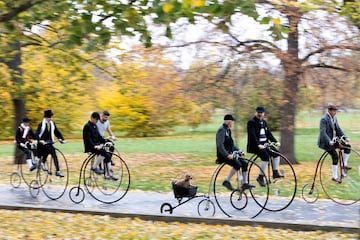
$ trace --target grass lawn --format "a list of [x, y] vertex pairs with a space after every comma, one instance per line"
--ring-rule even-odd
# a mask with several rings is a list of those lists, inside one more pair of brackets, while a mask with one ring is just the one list
[[[179, 127], [171, 136], [155, 138], [122, 138], [116, 141], [116, 146], [120, 151], [122, 156], [128, 164], [131, 172], [131, 190], [136, 189], [154, 191], [171, 191], [170, 181], [181, 173], [190, 172], [194, 175], [194, 180], [199, 187], [198, 192], [207, 192], [210, 179], [217, 165], [215, 163], [215, 132], [222, 122], [222, 118], [220, 115], [213, 123], [205, 124], [194, 130], [184, 127]], [[296, 156], [299, 163], [294, 166], [298, 181], [298, 189], [297, 196], [300, 197], [302, 185], [310, 183], [316, 166], [316, 162], [322, 152], [316, 145], [318, 133], [318, 123], [322, 113], [302, 113], [297, 118], [296, 139], [295, 137], [296, 147], [295, 145]], [[80, 165], [87, 154], [83, 153], [83, 144], [81, 140], [74, 140], [68, 139], [66, 144], [56, 144], [57, 147], [62, 150], [66, 157], [69, 165], [70, 173], [70, 184], [75, 184], [79, 175]], [[346, 113], [341, 112], [337, 115], [342, 128], [350, 136], [352, 146], [356, 149], [360, 149], [360, 112]], [[0, 184], [9, 184], [9, 174], [17, 168], [13, 163], [14, 144], [9, 142], [4, 142], [0, 144], [0, 161], [1, 165], [0, 174]], [[246, 150], [246, 134], [244, 131], [237, 140], [237, 145]], [[320, 191], [321, 197], [324, 197], [322, 191]]]

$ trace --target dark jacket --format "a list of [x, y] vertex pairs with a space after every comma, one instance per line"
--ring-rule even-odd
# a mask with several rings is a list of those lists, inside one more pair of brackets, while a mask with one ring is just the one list
[[[50, 129], [50, 131], [45, 127], [43, 132], [42, 135], [41, 133], [42, 129], [43, 125], [43, 122], [42, 122], [40, 123], [39, 124], [37, 130], [35, 134], [36, 137], [39, 142], [39, 140], [50, 141], [55, 139], [52, 139], [51, 132], [53, 131], [55, 136], [59, 139], [65, 140], [62, 134], [59, 130], [54, 122], [53, 123], [54, 130]], [[40, 133], [41, 135], [40, 137]]]
[[[318, 139], [318, 146], [323, 149], [328, 150], [330, 150], [330, 146], [329, 142], [335, 137], [341, 138], [342, 136], [346, 137], [339, 125], [335, 117], [335, 124], [332, 123], [332, 121], [331, 116], [327, 113], [321, 118], [320, 123], [320, 131]], [[335, 129], [335, 136], [333, 136], [333, 133]]]
[[106, 142], [106, 138], [105, 140], [99, 133], [98, 128], [97, 130], [97, 125], [92, 123], [92, 122], [89, 121], [84, 125], [83, 130], [83, 140], [84, 144], [85, 152], [95, 152], [94, 146], [102, 144]]
[[[260, 123], [260, 119], [255, 116], [249, 120], [247, 124], [248, 139], [247, 146], [247, 152], [252, 153], [257, 153], [259, 150], [258, 145], [261, 144], [259, 139], [260, 135], [261, 124]], [[265, 134], [267, 138], [267, 140], [273, 142], [277, 142], [276, 138], [273, 135], [267, 126], [267, 122], [265, 120], [261, 120], [263, 121], [263, 125], [265, 129]]]
[[217, 163], [221, 163], [228, 159], [227, 156], [233, 152], [239, 150], [239, 148], [234, 145], [234, 142], [231, 135], [231, 131], [229, 127], [225, 124], [224, 124], [217, 130], [216, 137], [217, 157]]
[[20, 143], [25, 143], [31, 140], [31, 139], [35, 139], [35, 135], [32, 130], [31, 127], [25, 137], [23, 137], [23, 134], [25, 130], [21, 125], [19, 125], [16, 132], [16, 142], [19, 146]]

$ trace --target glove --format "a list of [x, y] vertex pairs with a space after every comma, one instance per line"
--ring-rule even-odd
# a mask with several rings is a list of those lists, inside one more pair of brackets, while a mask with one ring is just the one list
[[44, 140], [40, 140], [39, 143], [42, 143], [40, 144], [45, 145], [45, 141]]
[[66, 143], [65, 142], [65, 140], [61, 139], [59, 139], [59, 142], [62, 144]]
[[20, 143], [20, 146], [24, 148], [27, 148], [25, 144], [24, 143]]
[[113, 134], [111, 137], [111, 139], [116, 140], [116, 138]]
[[260, 150], [261, 148], [261, 150], [267, 148], [263, 145], [259, 144], [258, 146]]
[[103, 147], [101, 145], [97, 145], [93, 147], [97, 150], [99, 150]]
[[350, 142], [350, 138], [348, 137], [346, 137], [345, 140], [346, 142]]
[[280, 142], [276, 142], [275, 145], [275, 146], [280, 147], [281, 146]]

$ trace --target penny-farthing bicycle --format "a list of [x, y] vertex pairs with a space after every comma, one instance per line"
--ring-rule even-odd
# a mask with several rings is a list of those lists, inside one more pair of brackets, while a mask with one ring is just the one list
[[[33, 162], [37, 165], [36, 169], [30, 172], [23, 164], [19, 164], [21, 178], [29, 188], [30, 195], [33, 197], [37, 197], [41, 189], [47, 197], [52, 200], [56, 200], [62, 197], [65, 192], [67, 188], [69, 176], [67, 161], [64, 155], [61, 150], [53, 146], [52, 147], [50, 153], [46, 158], [42, 157], [35, 163], [35, 157], [32, 151], [32, 156]], [[11, 176], [11, 183], [13, 186], [18, 184], [15, 184], [15, 179], [19, 179], [15, 175], [15, 172]], [[54, 145], [56, 142], [49, 141], [44, 143], [46, 145]], [[31, 148], [35, 148], [34, 144]]]
[[[10, 175], [10, 183], [14, 189], [20, 187], [22, 180], [28, 187], [30, 186], [30, 182], [34, 179], [35, 175], [35, 170], [30, 171], [27, 165], [24, 164], [20, 162], [17, 164], [17, 168], [16, 171], [12, 172]], [[35, 158], [36, 144], [32, 142], [30, 142], [25, 143], [25, 144], [30, 151], [31, 155], [31, 159], [33, 164], [36, 165], [37, 163]]]
[[[85, 191], [81, 188], [81, 183], [83, 183], [85, 187], [86, 193], [90, 194], [93, 198], [100, 202], [108, 204], [117, 202], [123, 198], [127, 193], [130, 186], [130, 172], [128, 167], [125, 161], [121, 157], [118, 151], [112, 153], [108, 151], [109, 154], [113, 154], [111, 158], [112, 162], [111, 170], [107, 168], [107, 164], [101, 163], [100, 165], [104, 173], [100, 174], [95, 173], [91, 168], [97, 156], [95, 153], [91, 153], [82, 163], [79, 175], [78, 185], [71, 188], [69, 194], [70, 199], [75, 203], [80, 203], [84, 200], [85, 196]], [[111, 171], [111, 175], [118, 180], [115, 180], [109, 176], [109, 171]], [[103, 148], [107, 149], [109, 147], [107, 145], [103, 145]]]
[[[273, 173], [274, 159], [272, 156], [265, 171], [268, 185], [269, 193], [269, 200], [264, 208], [269, 211], [281, 211], [287, 208], [293, 201], [295, 197], [297, 189], [297, 181], [295, 172], [293, 167], [290, 161], [284, 155], [279, 152], [276, 152], [280, 159], [280, 165], [278, 171], [284, 176], [280, 178], [273, 178]], [[271, 147], [275, 147], [275, 143], [266, 143], [264, 146], [270, 151], [274, 151]], [[255, 153], [250, 159], [254, 162], [259, 162], [262, 160]], [[251, 162], [248, 170], [254, 175], [257, 171], [257, 166], [254, 170]], [[257, 186], [261, 187], [258, 183]]]
[[[40, 158], [35, 173], [35, 178], [31, 181], [29, 186], [30, 194], [34, 197], [38, 195], [40, 190], [41, 189], [48, 198], [52, 200], [56, 200], [62, 197], [65, 192], [67, 188], [69, 177], [68, 165], [65, 156], [61, 151], [61, 150], [53, 146], [52, 147], [50, 153], [48, 156]], [[56, 143], [51, 141], [47, 141], [44, 145], [53, 145]]]
[[326, 151], [321, 155], [317, 163], [312, 182], [303, 186], [302, 191], [302, 198], [309, 203], [313, 203], [317, 201], [319, 197], [319, 191], [316, 185], [317, 176], [320, 175], [319, 180], [322, 189], [327, 197], [336, 203], [343, 205], [351, 205], [360, 201], [360, 152], [351, 147], [351, 151], [348, 161], [349, 166], [350, 165], [354, 167], [351, 169], [346, 168], [344, 164], [343, 154], [343, 150], [350, 148], [343, 143], [345, 143], [343, 139], [336, 139], [335, 146], [337, 150], [339, 158], [337, 170], [337, 173], [339, 177], [338, 181], [334, 181], [332, 176], [333, 164], [331, 155]]
[[[264, 187], [258, 187], [256, 179], [259, 173], [265, 174], [257, 163], [249, 159], [242, 158], [242, 161], [246, 162], [249, 167], [251, 165], [252, 171], [248, 168], [247, 182], [256, 187], [249, 189], [242, 189], [243, 181], [243, 173], [242, 168], [238, 171], [236, 175], [232, 177], [231, 182], [232, 186], [236, 186], [234, 190], [230, 191], [223, 186], [223, 182], [232, 167], [224, 163], [218, 165], [212, 176], [211, 181], [213, 184], [213, 191], [216, 203], [221, 211], [226, 215], [230, 217], [236, 216], [250, 218], [255, 218], [264, 210], [268, 202], [269, 196], [269, 189], [268, 184]], [[240, 158], [241, 153], [237, 151], [233, 153], [235, 158]], [[267, 179], [264, 180], [267, 183]]]

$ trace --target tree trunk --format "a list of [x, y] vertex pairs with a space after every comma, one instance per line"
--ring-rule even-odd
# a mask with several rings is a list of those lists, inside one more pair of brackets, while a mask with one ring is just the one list
[[297, 163], [294, 146], [295, 146], [295, 124], [296, 104], [297, 88], [294, 87], [297, 86], [297, 77], [294, 75], [290, 76], [286, 76], [285, 84], [284, 101], [285, 102], [281, 111], [282, 112], [280, 133], [281, 137], [281, 151], [293, 164]]
[[[6, 62], [6, 64], [10, 69], [12, 74], [11, 78], [13, 83], [16, 88], [24, 83], [23, 82], [21, 64], [22, 63], [21, 58], [21, 47], [20, 42], [15, 42], [10, 45], [13, 53], [11, 61]], [[21, 92], [16, 92], [12, 94], [12, 101], [14, 105], [14, 117], [15, 115], [14, 124], [14, 133], [18, 125], [22, 120], [23, 117], [26, 116], [25, 98]], [[15, 152], [14, 156], [15, 158], [14, 163], [24, 163], [25, 161], [24, 156], [19, 148], [15, 148]]]
[[300, 18], [300, 14], [294, 14], [288, 15], [289, 25], [289, 32], [287, 41], [288, 45], [288, 50], [285, 57], [282, 58], [282, 62], [284, 69], [285, 75], [284, 90], [284, 94], [283, 98], [284, 102], [283, 107], [281, 111], [282, 114], [280, 131], [281, 141], [281, 152], [293, 163], [297, 163], [295, 152], [295, 119], [296, 111], [299, 80], [301, 73], [301, 66], [298, 54], [298, 46], [299, 48], [298, 39], [298, 25]]

